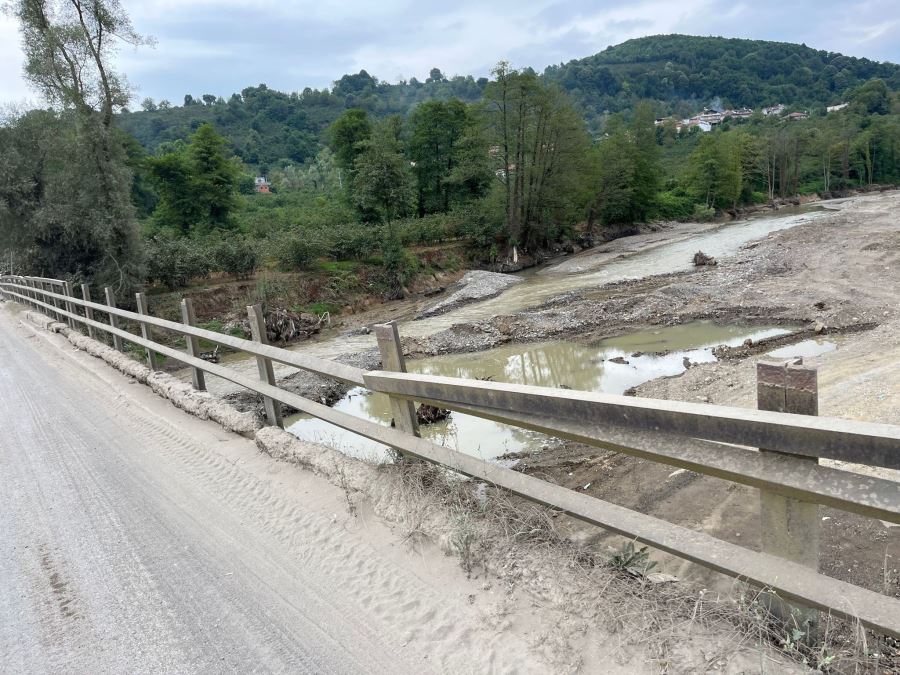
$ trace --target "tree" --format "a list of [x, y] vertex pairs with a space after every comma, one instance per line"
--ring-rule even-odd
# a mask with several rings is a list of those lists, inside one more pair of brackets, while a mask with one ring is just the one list
[[352, 171], [356, 160], [361, 152], [361, 143], [369, 139], [372, 132], [372, 126], [365, 111], [360, 109], [351, 109], [344, 112], [330, 127], [328, 131], [329, 144], [339, 167], [347, 171]]
[[[42, 118], [54, 131], [36, 150], [49, 160], [39, 165], [34, 184], [40, 186], [40, 197], [34, 209], [21, 215], [13, 225], [27, 229], [28, 253], [46, 274], [75, 277], [98, 284], [108, 284], [120, 289], [133, 287], [142, 277], [142, 250], [131, 198], [132, 181], [121, 139], [112, 127], [113, 113], [125, 107], [130, 95], [124, 78], [110, 66], [119, 43], [138, 45], [148, 41], [137, 34], [116, 0], [18, 0], [9, 7], [20, 23], [25, 61], [25, 76], [60, 113], [54, 118]], [[18, 121], [31, 125], [33, 119]]]
[[632, 187], [633, 213], [634, 220], [644, 221], [652, 211], [660, 184], [659, 150], [656, 142], [655, 117], [651, 104], [644, 100], [636, 106], [634, 118], [631, 128], [633, 151]]
[[557, 87], [541, 83], [532, 71], [512, 71], [504, 61], [493, 70], [495, 80], [485, 90], [485, 103], [489, 137], [493, 144], [491, 150], [503, 194], [505, 224], [510, 244], [528, 247], [544, 244], [554, 237], [550, 229], [568, 226], [575, 212], [581, 209], [581, 179], [588, 140], [582, 119], [574, 110], [567, 98]]
[[160, 199], [154, 218], [159, 227], [173, 230], [182, 235], [197, 234], [206, 234], [214, 230], [229, 229], [233, 227], [231, 216], [237, 205], [237, 190], [239, 171], [235, 163], [226, 156], [224, 139], [218, 135], [210, 124], [203, 124], [189, 139], [188, 144], [177, 142], [160, 155], [148, 160], [149, 174], [159, 193]]
[[201, 97], [205, 105], [210, 106], [214, 105], [217, 100], [217, 96], [210, 94], [203, 94]]
[[155, 112], [158, 108], [155, 102], [150, 97], [146, 97], [141, 103], [141, 107], [144, 111], [151, 112]]
[[385, 123], [376, 127], [370, 138], [359, 143], [359, 154], [355, 160], [352, 190], [354, 203], [364, 220], [378, 222], [385, 222], [410, 215], [412, 191], [409, 161], [402, 155], [402, 147], [390, 125]]
[[601, 141], [592, 156], [592, 168], [594, 196], [588, 209], [588, 231], [592, 232], [595, 221], [598, 220], [604, 225], [630, 224], [635, 220], [634, 195], [634, 155], [631, 139], [621, 117], [615, 116], [608, 124], [606, 137]]
[[[409, 143], [409, 156], [413, 163], [417, 190], [417, 208], [419, 216], [450, 210], [451, 204], [460, 203], [483, 196], [490, 181], [490, 172], [487, 163], [487, 144], [476, 131], [476, 123], [466, 105], [458, 99], [447, 101], [427, 101], [416, 107], [410, 117], [411, 133]], [[480, 155], [483, 161], [473, 161]]]

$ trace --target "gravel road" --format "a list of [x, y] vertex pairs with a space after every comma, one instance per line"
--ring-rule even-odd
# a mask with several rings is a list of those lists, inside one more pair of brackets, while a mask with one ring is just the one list
[[515, 652], [521, 645], [478, 630], [476, 607], [468, 607], [466, 583], [448, 583], [448, 576], [462, 576], [452, 563], [394, 549], [385, 527], [348, 516], [341, 491], [307, 473], [260, 456], [251, 442], [176, 411], [140, 386], [72, 348], [59, 337], [38, 334], [17, 324], [7, 306], [0, 314], [0, 542], [0, 672], [259, 672], [334, 673], [471, 672], [482, 666], [530, 670]]

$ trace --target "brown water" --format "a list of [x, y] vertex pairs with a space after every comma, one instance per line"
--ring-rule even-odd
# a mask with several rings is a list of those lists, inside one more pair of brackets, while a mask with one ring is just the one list
[[[777, 327], [722, 326], [709, 322], [694, 322], [689, 324], [645, 330], [605, 340], [593, 347], [561, 341], [509, 345], [474, 354], [453, 354], [408, 362], [408, 371], [417, 373], [465, 378], [491, 377], [493, 381], [553, 387], [565, 386], [577, 390], [621, 394], [628, 388], [658, 377], [676, 375], [684, 371], [684, 358], [697, 363], [716, 361], [711, 349], [719, 344], [740, 345], [748, 336], [754, 340], [789, 333], [788, 329]], [[454, 412], [447, 421], [421, 427], [422, 436], [435, 442], [484, 458], [494, 458], [506, 453], [536, 450], [555, 441], [541, 434]], [[301, 415], [285, 421], [288, 431], [303, 439], [324, 442], [354, 456], [380, 461], [388, 456], [385, 447], [317, 419]], [[390, 425], [391, 415], [387, 397], [357, 387], [336, 404], [335, 409], [386, 425]], [[623, 357], [628, 363], [611, 363], [610, 358]]]

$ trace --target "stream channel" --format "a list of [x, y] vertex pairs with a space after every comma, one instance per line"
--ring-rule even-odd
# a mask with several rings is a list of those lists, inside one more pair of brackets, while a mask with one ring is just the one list
[[[713, 347], [723, 344], [734, 346], [749, 338], [755, 340], [790, 333], [790, 328], [718, 324], [701, 321], [668, 327], [658, 327], [607, 339], [593, 346], [561, 341], [508, 345], [477, 353], [451, 354], [407, 362], [409, 372], [467, 378], [489, 378], [495, 381], [620, 394], [629, 388], [658, 377], [680, 375], [686, 363], [714, 362]], [[524, 281], [498, 296], [422, 320], [401, 322], [400, 335], [425, 336], [446, 329], [456, 323], [477, 321], [499, 314], [509, 314], [537, 305], [563, 293], [619, 281], [689, 269], [692, 254], [699, 249], [720, 259], [734, 253], [744, 244], [822, 216], [822, 206], [789, 209], [682, 234], [612, 257], [585, 253], [524, 276]], [[508, 453], [534, 451], [557, 442], [546, 435], [455, 412], [446, 421], [420, 427], [424, 438], [489, 460]], [[353, 456], [381, 462], [390, 456], [386, 447], [303, 414], [285, 420], [286, 429], [301, 439], [325, 443]], [[392, 421], [387, 397], [356, 387], [334, 405], [335, 409], [387, 425]], [[372, 335], [344, 335], [337, 339], [308, 343], [298, 347], [307, 353], [333, 358], [338, 353], [359, 351], [375, 346]], [[811, 355], [834, 348], [832, 343], [814, 341], [773, 355], [780, 357], [807, 352]], [[626, 363], [611, 361], [620, 356]]]

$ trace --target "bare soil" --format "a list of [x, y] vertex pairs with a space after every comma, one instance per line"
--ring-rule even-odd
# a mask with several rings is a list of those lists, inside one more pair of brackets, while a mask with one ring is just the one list
[[[813, 223], [777, 233], [746, 246], [738, 255], [688, 273], [650, 278], [586, 294], [565, 303], [565, 314], [579, 327], [566, 335], [581, 340], [598, 339], [625, 325], [668, 323], [704, 318], [731, 320], [800, 323], [809, 328], [781, 342], [826, 334], [838, 344], [836, 350], [803, 361], [819, 370], [820, 415], [900, 424], [900, 221], [900, 192], [851, 199], [841, 210]], [[517, 470], [752, 548], [759, 547], [757, 490], [573, 442], [532, 455], [518, 457]], [[821, 510], [823, 535], [820, 568], [821, 573], [900, 598], [900, 528], [825, 507]], [[647, 382], [630, 392], [638, 396], [756, 407], [756, 364], [773, 345], [725, 350], [718, 362], [694, 366], [681, 375]], [[680, 560], [655, 555], [671, 573], [720, 588], [723, 580]], [[537, 326], [555, 306], [518, 318], [515, 326]], [[876, 474], [900, 481], [900, 472], [842, 464], [842, 468]], [[900, 666], [898, 644], [890, 642], [883, 647], [895, 667]], [[583, 535], [614, 547], [620, 540], [594, 531]]]

